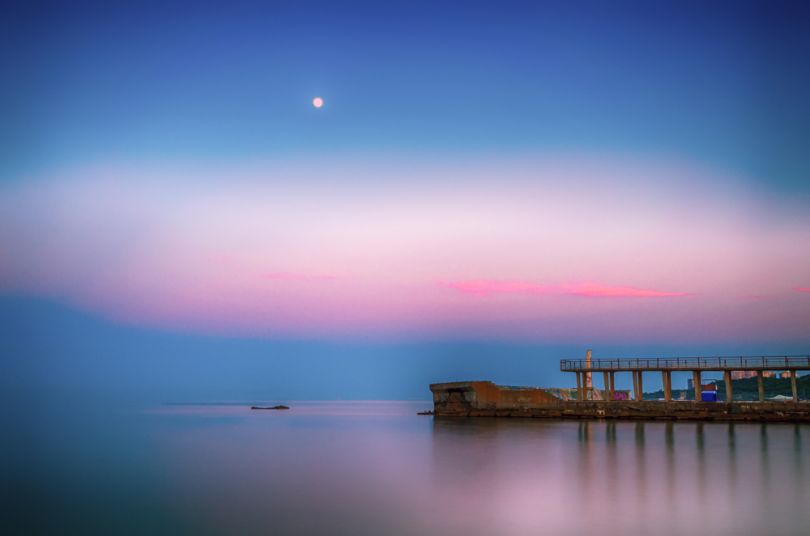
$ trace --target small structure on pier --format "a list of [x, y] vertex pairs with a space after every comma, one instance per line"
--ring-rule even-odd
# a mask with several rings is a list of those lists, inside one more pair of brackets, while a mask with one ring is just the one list
[[560, 361], [560, 370], [564, 372], [575, 372], [577, 382], [577, 398], [581, 401], [592, 400], [592, 376], [593, 372], [602, 372], [604, 380], [604, 387], [608, 394], [607, 400], [613, 400], [615, 389], [615, 373], [620, 372], [631, 372], [633, 381], [633, 391], [635, 400], [641, 400], [643, 393], [643, 372], [660, 372], [662, 376], [665, 402], [672, 401], [672, 381], [671, 376], [673, 371], [692, 372], [695, 394], [694, 401], [701, 401], [701, 372], [723, 372], [727, 402], [731, 402], [733, 398], [732, 374], [736, 372], [752, 372], [757, 376], [759, 401], [765, 402], [764, 377], [767, 372], [776, 371], [787, 371], [791, 380], [792, 402], [798, 402], [797, 371], [810, 370], [810, 355], [796, 356], [724, 356], [702, 357], [634, 358], [592, 359], [592, 351], [588, 350], [584, 359], [566, 359]]

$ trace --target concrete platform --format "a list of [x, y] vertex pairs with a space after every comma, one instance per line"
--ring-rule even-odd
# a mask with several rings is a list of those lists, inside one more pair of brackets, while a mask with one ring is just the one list
[[674, 401], [565, 401], [558, 399], [543, 389], [500, 386], [488, 381], [474, 381], [433, 384], [429, 387], [433, 394], [435, 417], [518, 417], [568, 419], [680, 420], [689, 421], [748, 422], [810, 422], [810, 402], [779, 401], [718, 403], [714, 402]]

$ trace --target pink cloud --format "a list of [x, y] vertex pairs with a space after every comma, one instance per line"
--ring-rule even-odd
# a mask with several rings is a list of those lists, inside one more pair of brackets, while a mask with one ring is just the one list
[[522, 294], [543, 295], [560, 294], [554, 287], [547, 285], [540, 285], [531, 283], [516, 281], [472, 280], [443, 282], [439, 285], [457, 290], [462, 293], [467, 294], [483, 295], [494, 294]]
[[312, 274], [304, 273], [282, 272], [272, 272], [261, 274], [259, 277], [264, 280], [285, 281], [310, 281], [333, 280], [338, 279], [339, 276], [332, 274]]
[[642, 289], [626, 286], [611, 286], [594, 283], [584, 283], [545, 285], [519, 281], [481, 280], [466, 280], [462, 281], [441, 282], [440, 286], [454, 289], [462, 293], [476, 295], [504, 294], [541, 295], [561, 296], [560, 295], [606, 298], [643, 298], [666, 297], [678, 297], [687, 296], [689, 293]]
[[567, 286], [569, 290], [565, 294], [590, 297], [624, 297], [639, 298], [662, 297], [680, 297], [687, 296], [687, 293], [679, 292], [674, 292], [646, 289], [641, 289], [625, 286], [609, 286], [591, 283], [572, 285]]
[[[366, 160], [248, 163], [233, 162], [194, 168], [162, 162], [147, 168], [128, 163], [101, 169], [57, 170], [37, 181], [13, 181], [0, 187], [0, 291], [42, 295], [125, 322], [175, 329], [264, 336], [455, 337], [461, 336], [577, 340], [583, 333], [618, 340], [715, 340], [804, 341], [810, 324], [810, 279], [810, 256], [797, 254], [795, 246], [810, 238], [810, 213], [787, 205], [764, 205], [742, 178], [738, 188], [708, 170], [685, 171], [669, 162], [606, 161], [587, 158], [518, 161], [509, 159], [403, 161], [409, 165], [393, 165], [388, 156], [368, 166]], [[750, 292], [769, 297], [757, 307], [744, 307], [739, 299], [759, 299]], [[424, 177], [415, 188], [412, 176]], [[723, 263], [704, 262], [722, 256]]]

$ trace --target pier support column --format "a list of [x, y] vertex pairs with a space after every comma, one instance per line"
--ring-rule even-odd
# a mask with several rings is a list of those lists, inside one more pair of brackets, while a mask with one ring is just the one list
[[631, 371], [632, 376], [633, 388], [633, 396], [634, 400], [640, 400], [638, 385], [638, 371], [632, 370], [634, 371]]
[[603, 372], [604, 386], [604, 399], [606, 400], [610, 400], [609, 395], [610, 387], [610, 383], [609, 372], [605, 371], [607, 372]]
[[758, 393], [759, 402], [764, 402], [765, 398], [763, 372], [762, 370], [757, 371], [757, 375]]
[[643, 400], [643, 371], [639, 370], [637, 372], [638, 382], [638, 386], [639, 400]]
[[790, 371], [791, 377], [791, 382], [792, 396], [793, 402], [798, 402], [797, 378], [796, 370]]
[[585, 398], [588, 399], [593, 400], [593, 393], [592, 372], [590, 371], [592, 363], [592, 350], [588, 349], [586, 352], [586, 363], [585, 363], [587, 371], [584, 378], [585, 388]]
[[726, 393], [726, 402], [729, 403], [733, 401], [733, 389], [731, 375], [731, 371], [727, 370], [724, 373], [724, 381]]
[[615, 386], [615, 372], [611, 371], [609, 374], [610, 385], [609, 386], [609, 400], [612, 401], [614, 400]]
[[701, 372], [698, 370], [693, 371], [693, 384], [695, 396], [695, 401], [699, 403], [702, 399], [702, 387]]
[[582, 378], [583, 373], [579, 372], [576, 372], [577, 396], [577, 401], [581, 401], [584, 399], [583, 392], [584, 394], [583, 385], [583, 376]]
[[662, 371], [663, 384], [664, 388], [664, 395], [665, 401], [669, 402], [672, 400], [671, 383], [671, 371]]

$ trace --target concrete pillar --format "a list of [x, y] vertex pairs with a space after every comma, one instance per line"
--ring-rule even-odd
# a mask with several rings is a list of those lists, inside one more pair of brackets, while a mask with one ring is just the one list
[[580, 380], [582, 383], [582, 395], [579, 400], [584, 400], [587, 395], [588, 391], [585, 387], [585, 373], [580, 371], [579, 376]]
[[576, 372], [577, 398], [578, 402], [579, 401], [583, 400], [583, 390], [582, 373], [580, 372]]
[[588, 349], [586, 352], [586, 361], [585, 366], [587, 370], [585, 373], [585, 398], [593, 399], [592, 392], [593, 391], [592, 374], [590, 370], [592, 363], [592, 350]]
[[665, 401], [669, 402], [672, 400], [671, 383], [671, 371], [662, 371], [662, 375], [664, 388], [664, 395]]
[[763, 371], [759, 370], [761, 371], [757, 371], [758, 396], [760, 402], [764, 402], [765, 400], [764, 386]]
[[609, 400], [613, 401], [614, 399], [615, 387], [615, 372], [611, 371], [609, 374], [610, 385], [609, 388]]
[[635, 399], [636, 397], [636, 389], [637, 383], [635, 373], [635, 371], [631, 371], [632, 387], [632, 394], [631, 399]]
[[700, 402], [702, 399], [702, 387], [701, 372], [698, 370], [693, 371], [693, 383], [695, 395], [695, 401]]
[[791, 385], [793, 402], [798, 402], [797, 379], [797, 375], [795, 370], [790, 371], [791, 377]]
[[610, 400], [609, 395], [610, 387], [610, 383], [609, 372], [605, 371], [603, 374], [604, 384], [605, 400]]
[[727, 370], [724, 373], [724, 379], [726, 394], [726, 402], [729, 403], [733, 401], [733, 388], [731, 376], [731, 371]]
[[643, 371], [639, 370], [638, 372], [637, 370], [638, 382], [639, 400], [643, 400]]

